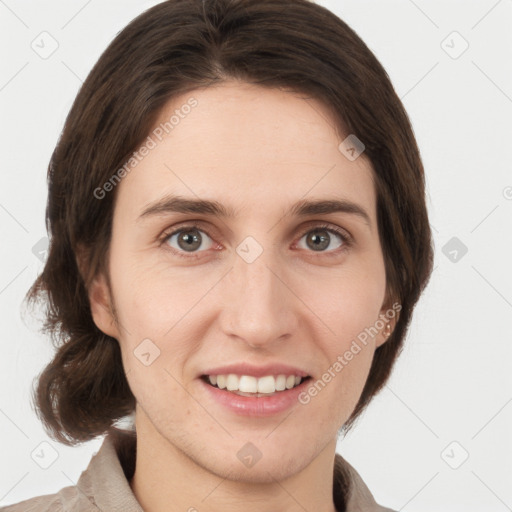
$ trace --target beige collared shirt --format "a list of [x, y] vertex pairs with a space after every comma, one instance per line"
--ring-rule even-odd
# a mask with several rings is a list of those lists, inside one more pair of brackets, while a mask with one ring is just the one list
[[[76, 485], [66, 487], [54, 494], [38, 496], [15, 504], [0, 508], [0, 512], [144, 512], [131, 490], [129, 482], [134, 472], [136, 437], [128, 435], [122, 435], [115, 438], [111, 434], [107, 434], [98, 452], [93, 455], [88, 466], [82, 473]], [[333, 486], [333, 497], [335, 506], [342, 512], [343, 494], [342, 482], [347, 482], [348, 486], [345, 512], [394, 512], [378, 505], [366, 485], [353, 467], [337, 453], [335, 459]]]

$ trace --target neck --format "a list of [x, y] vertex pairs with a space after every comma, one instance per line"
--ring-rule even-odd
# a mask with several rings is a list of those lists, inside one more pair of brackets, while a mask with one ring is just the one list
[[254, 482], [246, 477], [235, 479], [214, 470], [218, 465], [213, 461], [210, 467], [200, 464], [174, 445], [157, 431], [142, 410], [138, 408], [136, 418], [137, 442], [135, 472], [130, 482], [130, 487], [145, 512], [221, 512], [237, 512], [242, 509], [246, 512], [262, 512], [279, 510], [283, 512], [310, 510], [321, 512], [336, 512], [333, 500], [333, 472], [336, 440], [331, 441], [305, 468], [280, 480], [270, 478], [265, 481]]

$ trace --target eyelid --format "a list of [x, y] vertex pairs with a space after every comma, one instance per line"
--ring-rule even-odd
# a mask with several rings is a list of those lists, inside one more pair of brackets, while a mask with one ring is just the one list
[[352, 235], [344, 228], [332, 223], [324, 221], [317, 221], [313, 220], [308, 222], [306, 226], [302, 229], [301, 233], [301, 237], [310, 231], [317, 229], [324, 229], [329, 231], [333, 231], [345, 239], [347, 243], [353, 241]]
[[[342, 247], [331, 251], [320, 251], [317, 253], [325, 256], [335, 256], [349, 249], [352, 245], [354, 240], [351, 234], [345, 229], [335, 224], [319, 220], [311, 220], [301, 230], [297, 242], [294, 243], [294, 247], [301, 238], [309, 232], [316, 230], [326, 230], [337, 235], [342, 239], [343, 243]], [[209, 231], [211, 228], [203, 226], [208, 222], [200, 221], [182, 221], [184, 222], [173, 226], [163, 232], [159, 238], [159, 246], [164, 245], [169, 238], [179, 232], [184, 231], [192, 230], [196, 229], [206, 234], [210, 239], [214, 240]], [[195, 259], [199, 258], [202, 251], [198, 253], [189, 253], [178, 251], [168, 246], [167, 249], [182, 257]], [[316, 251], [307, 251], [314, 254]]]
[[[159, 246], [166, 244], [170, 237], [182, 231], [194, 230], [195, 229], [204, 233], [213, 241], [213, 237], [209, 233], [209, 228], [204, 227], [205, 221], [184, 221], [183, 223], [179, 223], [165, 230], [158, 238], [159, 242]], [[167, 245], [166, 249], [179, 256], [189, 259], [196, 259], [200, 257], [200, 253], [188, 253], [177, 250]], [[200, 252], [206, 252], [205, 250]]]
[[338, 257], [342, 254], [351, 249], [354, 242], [352, 235], [345, 229], [337, 225], [323, 221], [310, 221], [307, 226], [303, 228], [297, 242], [294, 243], [294, 247], [303, 236], [310, 232], [318, 230], [325, 230], [332, 234], [333, 233], [342, 239], [343, 244], [340, 248], [328, 251], [322, 251], [318, 252], [312, 251], [306, 251], [312, 254], [317, 254], [326, 257]]

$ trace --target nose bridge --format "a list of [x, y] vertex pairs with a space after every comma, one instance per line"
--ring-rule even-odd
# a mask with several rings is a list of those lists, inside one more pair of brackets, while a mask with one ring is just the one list
[[282, 281], [278, 255], [271, 249], [265, 248], [252, 237], [247, 237], [237, 248], [233, 267], [230, 273], [228, 300], [223, 313], [227, 334], [235, 335], [253, 346], [268, 344], [291, 333], [294, 328], [293, 295]]

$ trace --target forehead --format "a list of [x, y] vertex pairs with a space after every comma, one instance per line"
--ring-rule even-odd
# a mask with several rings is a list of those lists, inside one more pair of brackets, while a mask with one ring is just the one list
[[165, 105], [149, 135], [147, 146], [153, 146], [121, 182], [117, 207], [124, 209], [133, 217], [137, 217], [148, 204], [167, 194], [215, 200], [225, 204], [241, 214], [268, 211], [285, 206], [302, 199], [327, 198], [335, 199], [342, 198], [364, 205], [370, 216], [375, 217], [375, 199], [371, 164], [364, 154], [352, 162], [338, 148], [345, 135], [340, 135], [329, 109], [322, 103], [299, 94], [237, 82], [229, 82], [203, 89], [197, 89], [174, 99]]

